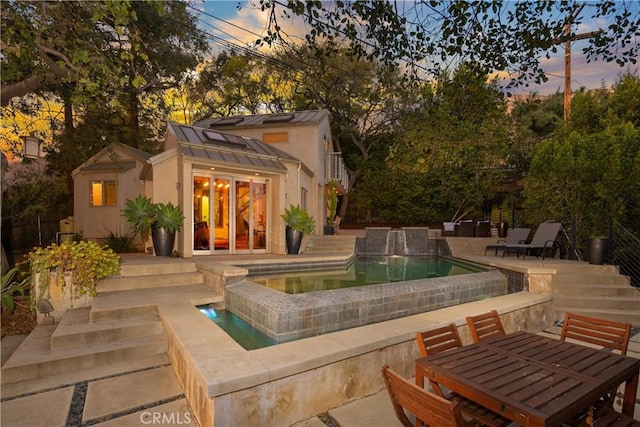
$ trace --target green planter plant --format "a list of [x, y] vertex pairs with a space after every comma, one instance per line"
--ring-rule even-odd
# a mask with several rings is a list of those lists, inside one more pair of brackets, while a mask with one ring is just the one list
[[1, 279], [2, 288], [1, 295], [1, 305], [3, 310], [6, 309], [11, 314], [13, 313], [15, 306], [15, 297], [19, 295], [24, 296], [31, 283], [31, 275], [24, 276], [21, 271], [20, 266], [16, 266], [3, 275]]
[[302, 208], [298, 205], [291, 205], [289, 209], [285, 208], [285, 212], [281, 216], [286, 225], [286, 236], [287, 254], [298, 254], [302, 240], [304, 234], [311, 234], [315, 232], [316, 224], [315, 219], [309, 214], [307, 210]]
[[39, 274], [38, 289], [32, 289], [31, 296], [31, 303], [34, 308], [42, 297], [49, 295], [52, 276], [56, 278], [62, 294], [67, 286], [71, 286], [69, 298], [74, 299], [86, 294], [92, 296], [96, 295], [95, 287], [97, 280], [120, 273], [119, 257], [108, 247], [102, 247], [94, 242], [79, 241], [81, 242], [64, 242], [59, 245], [53, 244], [45, 248], [37, 248], [29, 254], [29, 260], [33, 274]]
[[151, 231], [151, 226], [155, 220], [156, 206], [152, 203], [151, 199], [141, 195], [138, 195], [135, 199], [126, 201], [125, 208], [121, 213], [132, 227], [135, 233], [140, 236], [143, 242], [147, 239]]
[[135, 199], [126, 201], [125, 208], [122, 213], [134, 230], [141, 238], [144, 242], [151, 233], [155, 253], [159, 256], [169, 256], [172, 254], [175, 237], [175, 233], [180, 230], [183, 224], [184, 216], [180, 207], [174, 205], [170, 202], [164, 203], [152, 203], [151, 199], [145, 196], [139, 195]]

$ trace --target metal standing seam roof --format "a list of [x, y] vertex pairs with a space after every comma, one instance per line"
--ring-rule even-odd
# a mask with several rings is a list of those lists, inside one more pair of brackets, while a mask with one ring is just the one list
[[[309, 111], [298, 111], [289, 113], [237, 116], [210, 118], [199, 121], [194, 125], [203, 128], [216, 128], [225, 129], [266, 126], [272, 127], [277, 126], [285, 126], [293, 124], [312, 123], [319, 123], [327, 114], [327, 110], [311, 110]], [[284, 118], [289, 115], [293, 116], [290, 120], [286, 120], [270, 122], [265, 122], [265, 120], [272, 120], [280, 115]]]
[[170, 123], [172, 129], [178, 139], [180, 152], [186, 156], [218, 162], [222, 162], [247, 167], [280, 171], [287, 171], [286, 167], [280, 160], [299, 162], [299, 159], [256, 139], [227, 134], [218, 131], [214, 132], [224, 135], [228, 142], [207, 138], [204, 133], [211, 129]]

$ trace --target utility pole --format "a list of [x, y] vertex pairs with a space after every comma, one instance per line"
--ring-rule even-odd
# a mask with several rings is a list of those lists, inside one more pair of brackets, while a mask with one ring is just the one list
[[572, 94], [571, 89], [571, 43], [574, 41], [587, 39], [602, 32], [601, 30], [593, 32], [577, 34], [572, 37], [571, 34], [571, 27], [575, 19], [581, 12], [585, 5], [585, 3], [575, 7], [567, 18], [565, 28], [565, 32], [563, 37], [554, 40], [554, 45], [564, 41], [565, 45], [565, 74], [564, 78], [565, 82], [564, 89], [564, 121], [566, 125], [569, 121]]

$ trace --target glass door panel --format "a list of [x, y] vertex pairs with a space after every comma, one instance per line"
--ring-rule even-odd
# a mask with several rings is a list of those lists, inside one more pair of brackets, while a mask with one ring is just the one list
[[214, 178], [213, 204], [212, 208], [213, 212], [214, 230], [214, 251], [228, 251], [230, 248], [230, 206], [230, 179], [224, 178]]
[[193, 182], [193, 200], [194, 222], [194, 235], [193, 250], [210, 250], [210, 178], [195, 176]]
[[250, 202], [250, 183], [247, 181], [236, 180], [235, 185], [235, 199], [236, 203], [235, 210], [235, 250], [246, 250], [250, 249], [250, 223], [251, 219]]
[[267, 190], [266, 183], [257, 182], [253, 182], [251, 186], [252, 190], [252, 196], [251, 200], [252, 206], [252, 219], [251, 223], [253, 230], [253, 236], [252, 249], [266, 249], [266, 235], [267, 213]]

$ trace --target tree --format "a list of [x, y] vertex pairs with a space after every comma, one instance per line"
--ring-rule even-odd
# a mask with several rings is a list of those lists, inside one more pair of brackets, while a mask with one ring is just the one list
[[[442, 74], [435, 84], [425, 87], [420, 106], [410, 113], [405, 114], [394, 135], [394, 143], [386, 159], [387, 175], [399, 177], [391, 182], [399, 184], [388, 191], [384, 199], [376, 199], [373, 204], [387, 207], [388, 212], [397, 217], [395, 221], [426, 224], [465, 217], [472, 218], [483, 218], [487, 213], [487, 204], [492, 201], [503, 172], [510, 133], [510, 126], [503, 97], [494, 84], [486, 84], [486, 74], [472, 64], [463, 64], [454, 75]], [[400, 201], [406, 197], [407, 203]]]
[[[532, 164], [524, 183], [525, 205], [531, 224], [552, 218], [567, 224], [576, 223], [577, 244], [580, 248], [588, 238], [606, 235], [607, 219], [612, 217], [635, 233], [640, 233], [636, 219], [640, 213], [640, 128], [631, 120], [638, 93], [634, 97], [632, 88], [639, 88], [637, 76], [628, 75], [619, 80], [620, 94], [616, 85], [612, 93], [579, 94], [580, 102], [572, 103], [572, 115], [570, 125], [555, 132], [553, 136], [541, 142], [532, 153]], [[626, 106], [625, 101], [632, 103]]]
[[[407, 64], [408, 74], [413, 77], [431, 78], [452, 63], [471, 62], [479, 64], [483, 72], [503, 71], [509, 75], [511, 85], [527, 85], [531, 81], [538, 83], [547, 79], [540, 60], [557, 50], [558, 43], [574, 36], [573, 32], [565, 34], [566, 21], [579, 7], [580, 2], [576, 0], [563, 2], [534, 0], [515, 2], [497, 0], [491, 1], [416, 1], [412, 2], [380, 1], [342, 1], [332, 2], [289, 0], [285, 3], [275, 0], [259, 0], [259, 7], [270, 14], [267, 35], [259, 43], [282, 43], [286, 37], [278, 20], [292, 16], [300, 16], [311, 28], [306, 37], [307, 42], [345, 40], [356, 56], [377, 60], [388, 65]], [[588, 4], [592, 20], [609, 20], [608, 26], [590, 35], [584, 51], [590, 61], [598, 60], [615, 61], [621, 65], [636, 63], [640, 48], [637, 43], [637, 33], [640, 22], [638, 9], [634, 8], [633, 1], [603, 1]], [[573, 19], [572, 32], [583, 19], [578, 16]]]

